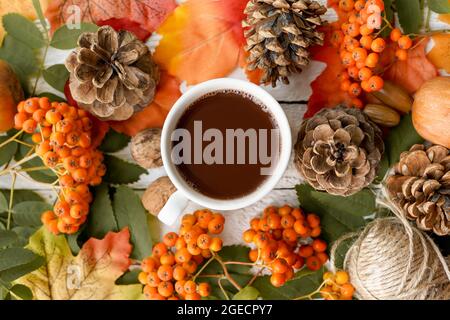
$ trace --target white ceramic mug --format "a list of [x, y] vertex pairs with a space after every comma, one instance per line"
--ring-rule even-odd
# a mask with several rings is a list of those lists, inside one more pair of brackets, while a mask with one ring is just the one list
[[[163, 163], [169, 178], [177, 189], [160, 212], [158, 217], [165, 225], [172, 225], [183, 212], [187, 205], [189, 200], [205, 208], [220, 211], [227, 211], [240, 209], [251, 205], [260, 200], [273, 190], [284, 174], [288, 166], [292, 150], [292, 141], [291, 130], [286, 116], [283, 110], [279, 104], [270, 94], [260, 87], [249, 82], [226, 78], [211, 80], [200, 84], [188, 90], [175, 104], [168, 115], [163, 128], [161, 142], [161, 152]], [[173, 132], [177, 127], [179, 119], [192, 104], [199, 99], [207, 94], [224, 90], [234, 90], [248, 94], [254, 97], [266, 107], [273, 117], [276, 125], [279, 130], [281, 144], [279, 158], [272, 175], [268, 176], [266, 180], [253, 192], [243, 197], [235, 199], [225, 200], [211, 198], [202, 194], [191, 187], [180, 174], [172, 160], [171, 154], [172, 150], [172, 144], [171, 137]]]

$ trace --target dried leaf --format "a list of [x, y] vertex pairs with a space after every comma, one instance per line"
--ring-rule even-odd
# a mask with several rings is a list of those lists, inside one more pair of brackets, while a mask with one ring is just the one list
[[427, 58], [425, 50], [429, 39], [421, 39], [419, 43], [415, 44], [415, 47], [409, 51], [407, 61], [402, 61], [398, 60], [384, 73], [384, 78], [390, 80], [403, 87], [410, 93], [414, 93], [421, 87], [423, 83], [437, 76], [438, 72], [436, 68]]
[[171, 74], [190, 84], [196, 84], [210, 79], [223, 77], [229, 74], [238, 66], [243, 52], [242, 48], [245, 40], [241, 23], [244, 17], [243, 12], [248, 0], [213, 1], [209, 0], [191, 0], [178, 7], [157, 32], [163, 36], [161, 41], [155, 52], [155, 60]]
[[119, 1], [101, 0], [53, 0], [46, 13], [46, 16], [50, 22], [52, 33], [62, 25], [73, 20], [74, 11], [72, 6], [78, 6], [81, 12], [80, 13], [83, 22], [91, 22], [95, 23], [104, 22], [111, 19], [119, 20], [122, 19], [139, 25], [141, 30], [146, 30], [151, 33], [157, 28], [176, 7], [176, 2], [173, 0], [123, 0]]
[[[38, 18], [35, 10], [33, 6], [32, 0], [0, 0], [0, 18], [9, 13], [16, 13], [20, 14], [24, 16], [30, 20], [34, 20]], [[45, 11], [49, 4], [50, 0], [39, 0], [42, 8]], [[0, 24], [0, 43], [2, 42], [5, 35], [5, 31], [1, 22]]]
[[439, 69], [443, 69], [450, 74], [450, 34], [437, 34], [431, 37], [434, 42], [434, 46], [427, 56], [430, 61]]
[[18, 283], [25, 285], [31, 289], [36, 300], [132, 300], [141, 298], [141, 285], [118, 286], [114, 282], [127, 271], [130, 264], [129, 256], [133, 247], [129, 243], [130, 235], [129, 230], [125, 229], [118, 233], [108, 233], [103, 240], [91, 239], [84, 244], [78, 256], [73, 257], [65, 237], [53, 235], [43, 228], [30, 238], [30, 242], [27, 248], [44, 257], [46, 261], [45, 265], [33, 272], [19, 279]]
[[118, 132], [133, 136], [145, 129], [152, 128], [159, 128], [163, 126], [166, 117], [172, 106], [181, 95], [180, 88], [180, 81], [164, 72], [162, 72], [160, 81], [154, 101], [142, 111], [134, 115], [128, 120], [120, 122], [110, 122], [111, 127]]

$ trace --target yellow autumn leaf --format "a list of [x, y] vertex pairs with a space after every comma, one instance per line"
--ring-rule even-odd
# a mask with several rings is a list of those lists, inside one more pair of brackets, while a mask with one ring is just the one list
[[[36, 20], [37, 16], [33, 6], [32, 0], [0, 0], [0, 18], [7, 14], [12, 13], [17, 13], [22, 15], [31, 20]], [[49, 2], [52, 0], [40, 0], [41, 6], [44, 13], [47, 9]], [[0, 25], [0, 42], [1, 44], [5, 35], [5, 31], [1, 22]]]
[[35, 299], [40, 300], [139, 300], [143, 298], [141, 285], [115, 285], [116, 280], [127, 271], [130, 263], [129, 256], [132, 250], [129, 230], [125, 229], [118, 233], [109, 232], [103, 240], [91, 239], [86, 242], [77, 257], [73, 257], [65, 236], [54, 236], [43, 227], [31, 237], [27, 248], [45, 259], [46, 263], [42, 267], [18, 280], [17, 283], [25, 285], [31, 289]]

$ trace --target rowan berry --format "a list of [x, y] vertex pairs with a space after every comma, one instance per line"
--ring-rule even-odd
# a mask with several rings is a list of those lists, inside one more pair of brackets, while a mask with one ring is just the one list
[[82, 217], [87, 215], [89, 210], [87, 205], [79, 204], [74, 204], [70, 209], [70, 216], [75, 219], [79, 219]]
[[341, 10], [349, 12], [352, 11], [355, 5], [355, 4], [354, 0], [340, 0], [339, 3], [339, 7]]
[[386, 43], [384, 39], [382, 38], [377, 38], [375, 39], [374, 39], [371, 45], [371, 48], [373, 52], [380, 53], [384, 51], [386, 47]]
[[260, 219], [259, 218], [255, 218], [251, 220], [250, 223], [251, 228], [256, 231], [259, 231], [259, 223]]
[[185, 293], [187, 294], [191, 294], [196, 293], [197, 289], [197, 286], [195, 282], [191, 280], [188, 281], [187, 280], [183, 287]]
[[39, 109], [39, 99], [37, 98], [31, 98], [26, 101], [25, 102], [23, 107], [25, 112], [29, 113], [27, 114], [32, 114]]
[[406, 61], [408, 58], [408, 54], [407, 50], [403, 49], [397, 49], [395, 53], [396, 56], [398, 60], [402, 61]]
[[306, 264], [307, 268], [311, 270], [311, 271], [315, 271], [319, 270], [322, 266], [322, 264], [320, 260], [315, 256], [311, 256], [307, 258], [306, 259]]
[[391, 31], [390, 36], [391, 41], [396, 42], [401, 38], [402, 34], [401, 30], [397, 28], [395, 28]]
[[222, 239], [218, 238], [213, 238], [211, 239], [210, 250], [214, 252], [220, 252], [218, 251], [222, 250], [223, 243]]
[[186, 283], [186, 281], [184, 280], [178, 280], [175, 284], [175, 290], [180, 296], [184, 296], [186, 292], [185, 293], [184, 287]]
[[382, 78], [378, 76], [373, 76], [368, 80], [368, 84], [371, 91], [378, 91], [382, 89], [384, 85], [384, 82]]
[[174, 265], [176, 261], [175, 260], [174, 254], [170, 251], [168, 251], [168, 252], [164, 254], [160, 257], [160, 261], [161, 265], [166, 265], [170, 266]]
[[202, 250], [199, 246], [198, 248], [197, 242], [191, 242], [187, 244], [187, 248], [189, 252], [192, 256], [200, 255]]
[[367, 35], [368, 36], [362, 36], [360, 39], [360, 43], [362, 47], [368, 50], [372, 49], [371, 48], [372, 42], [372, 37]]
[[270, 281], [273, 286], [277, 288], [282, 287], [286, 282], [286, 276], [285, 274], [277, 273], [273, 273], [270, 278]]
[[360, 34], [363, 36], [367, 36], [373, 33], [374, 29], [369, 27], [367, 24], [364, 24], [360, 26]]
[[324, 252], [318, 252], [320, 253], [316, 253], [317, 258], [321, 261], [322, 264], [324, 264], [329, 260], [329, 256]]
[[[164, 235], [163, 239], [163, 243], [168, 247], [174, 247], [178, 239], [178, 235], [174, 232], [171, 232]], [[80, 161], [81, 163], [81, 158]]]
[[175, 255], [175, 259], [177, 263], [182, 263], [187, 262], [191, 260], [192, 256], [189, 252], [187, 248], [182, 248], [176, 252]]
[[54, 125], [60, 121], [61, 121], [62, 117], [62, 116], [57, 110], [51, 109], [46, 112], [46, 116], [45, 117], [46, 121], [52, 125]]
[[334, 280], [338, 285], [342, 285], [349, 282], [349, 276], [347, 272], [341, 270], [336, 272]]
[[312, 241], [312, 246], [315, 252], [319, 253], [321, 252], [325, 252], [327, 248], [327, 243], [324, 241], [320, 239], [316, 239]]
[[37, 127], [37, 122], [33, 119], [28, 119], [23, 122], [22, 127], [23, 131], [30, 134], [35, 132]]
[[296, 242], [298, 237], [298, 235], [293, 228], [286, 228], [288, 229], [284, 229], [282, 235], [284, 240], [288, 242]]
[[67, 188], [73, 187], [75, 184], [75, 183], [71, 175], [64, 175], [60, 177], [59, 181], [61, 186]]
[[351, 300], [354, 294], [355, 288], [350, 283], [346, 283], [342, 285], [340, 289], [341, 299], [347, 300]]
[[358, 75], [359, 80], [364, 81], [365, 81], [369, 80], [372, 75], [372, 70], [367, 67], [364, 67], [359, 70]]
[[168, 251], [168, 249], [164, 243], [158, 243], [153, 247], [152, 252], [153, 256], [158, 257], [158, 258], [167, 253]]
[[210, 221], [208, 225], [208, 229], [211, 234], [219, 234], [223, 232], [224, 227], [224, 223], [222, 219], [215, 217]]
[[256, 262], [258, 258], [258, 251], [257, 249], [253, 249], [249, 251], [249, 260], [252, 262]]
[[408, 37], [410, 36], [404, 35], [399, 38], [398, 43], [399, 48], [402, 49], [407, 50], [411, 48], [413, 43], [412, 44], [412, 40]]
[[47, 211], [43, 213], [41, 217], [41, 221], [44, 225], [48, 225], [49, 223], [57, 218], [54, 213], [53, 211]]
[[303, 258], [308, 258], [314, 255], [314, 250], [312, 246], [308, 245], [303, 245], [305, 246], [301, 246], [298, 251], [298, 255]]
[[197, 290], [200, 296], [203, 297], [208, 297], [211, 293], [211, 286], [207, 283], [200, 283], [198, 286]]
[[285, 259], [277, 258], [279, 259], [275, 259], [271, 265], [272, 271], [275, 273], [284, 273], [288, 270], [288, 266], [289, 266]]
[[293, 227], [296, 220], [292, 215], [288, 214], [283, 216], [282, 216], [281, 220], [281, 224], [282, 228], [286, 229], [291, 228]]
[[174, 288], [172, 282], [168, 281], [163, 281], [165, 282], [161, 282], [158, 286], [158, 293], [162, 296], [167, 298], [171, 296], [173, 294], [174, 290]]
[[44, 164], [50, 168], [52, 168], [56, 167], [59, 161], [59, 156], [54, 152], [50, 151], [44, 154], [43, 159]]

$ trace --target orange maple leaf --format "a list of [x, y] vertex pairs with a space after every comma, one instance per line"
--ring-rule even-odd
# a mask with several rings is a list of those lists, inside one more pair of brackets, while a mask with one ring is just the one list
[[157, 93], [153, 102], [141, 112], [137, 113], [128, 120], [119, 122], [111, 122], [109, 123], [114, 130], [128, 135], [133, 136], [145, 129], [162, 127], [168, 113], [175, 102], [181, 96], [180, 87], [180, 83], [176, 78], [169, 75], [165, 72], [162, 72], [161, 77], [161, 81], [157, 89]]
[[415, 93], [422, 85], [422, 84], [438, 75], [438, 71], [436, 68], [427, 58], [425, 50], [430, 38], [424, 38], [419, 40], [413, 48], [408, 51], [408, 58], [404, 61], [397, 60], [385, 71], [383, 78], [392, 81], [405, 88], [411, 94]]
[[212, 79], [226, 76], [238, 66], [244, 64], [242, 58], [245, 39], [243, 34], [242, 21], [245, 17], [244, 10], [248, 0], [191, 0], [179, 6], [157, 31], [163, 37], [154, 55], [156, 61], [172, 75], [186, 81], [190, 85]]
[[334, 107], [339, 104], [351, 102], [351, 98], [348, 93], [341, 90], [340, 86], [341, 84], [338, 77], [345, 69], [341, 61], [338, 48], [333, 47], [330, 41], [333, 30], [333, 24], [325, 27], [321, 29], [325, 34], [324, 46], [314, 46], [311, 50], [311, 56], [314, 60], [323, 62], [327, 64], [326, 68], [320, 76], [311, 83], [312, 92], [313, 92], [308, 102], [308, 109], [305, 115], [305, 119], [311, 117], [323, 108], [328, 107]]
[[82, 22], [90, 22], [97, 23], [101, 21], [106, 21], [112, 19], [120, 20], [125, 19], [139, 24], [141, 28], [150, 32], [154, 32], [156, 28], [160, 25], [175, 8], [176, 4], [175, 0], [123, 0], [119, 1], [103, 0], [53, 0], [50, 4], [46, 12], [46, 16], [50, 22], [52, 32], [54, 31], [73, 17], [75, 12], [73, 8], [79, 7], [80, 11]]

